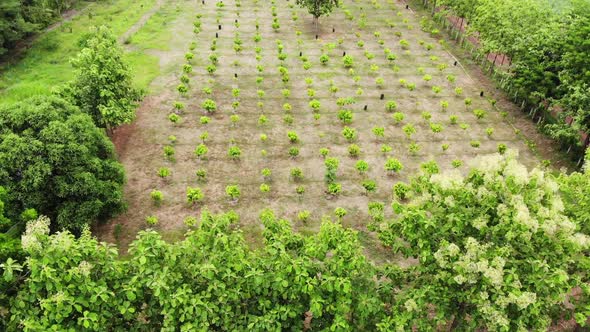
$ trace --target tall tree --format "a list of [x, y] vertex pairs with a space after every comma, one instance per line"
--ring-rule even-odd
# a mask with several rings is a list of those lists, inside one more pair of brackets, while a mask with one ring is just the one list
[[15, 42], [19, 40], [28, 34], [37, 30], [38, 26], [31, 22], [27, 22], [23, 16], [23, 8], [20, 0], [4, 0], [0, 2], [0, 56], [7, 52], [9, 48], [13, 46]]
[[70, 100], [83, 111], [91, 115], [97, 126], [106, 128], [109, 133], [116, 127], [122, 124], [129, 123], [135, 118], [135, 111], [140, 95], [139, 91], [133, 87], [130, 69], [124, 60], [122, 50], [112, 32], [106, 26], [96, 27], [91, 37], [86, 41], [86, 46], [72, 62], [77, 71], [75, 80], [64, 87], [61, 93]]
[[318, 24], [319, 17], [329, 15], [334, 9], [339, 7], [340, 3], [339, 0], [297, 0], [296, 3], [300, 6], [307, 9], [310, 14], [313, 15], [315, 24]]
[[55, 97], [34, 97], [17, 104], [0, 108], [0, 184], [8, 190], [7, 202], [11, 210], [7, 215], [14, 215], [30, 208], [35, 208], [38, 212], [52, 217], [57, 223], [56, 228], [69, 229], [77, 232], [84, 226], [99, 218], [109, 217], [125, 208], [122, 199], [122, 186], [124, 182], [124, 172], [122, 167], [114, 158], [114, 147], [101, 129], [97, 128], [90, 117], [65, 101]]

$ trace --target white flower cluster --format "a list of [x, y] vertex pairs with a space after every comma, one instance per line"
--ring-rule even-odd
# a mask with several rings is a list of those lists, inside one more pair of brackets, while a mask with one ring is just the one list
[[454, 169], [443, 173], [437, 173], [432, 175], [430, 179], [431, 183], [438, 185], [444, 190], [454, 189], [463, 186], [463, 177], [458, 170]]
[[454, 243], [450, 243], [448, 244], [440, 247], [433, 255], [438, 264], [442, 267], [445, 268], [449, 265], [449, 260], [446, 258], [451, 258], [454, 260], [455, 256], [456, 258], [460, 252], [460, 248], [455, 244]]
[[529, 239], [532, 234], [536, 233], [539, 227], [539, 222], [534, 218], [531, 215], [528, 207], [525, 203], [523, 197], [520, 195], [515, 195], [511, 197], [510, 202], [514, 209], [514, 221], [526, 227], [530, 232], [526, 235]]
[[416, 311], [418, 310], [418, 306], [414, 299], [408, 299], [404, 304], [405, 307], [408, 312]]
[[503, 330], [508, 330], [510, 321], [504, 312], [499, 311], [490, 304], [486, 303], [486, 304], [480, 307], [480, 311], [483, 315], [487, 322], [486, 326], [490, 331]]
[[529, 175], [528, 171], [525, 166], [521, 164], [515, 159], [507, 160], [503, 170], [504, 176], [508, 178], [508, 177], [512, 178], [514, 182], [518, 185], [526, 185], [529, 181]]
[[475, 284], [483, 278], [487, 279], [492, 286], [499, 289], [503, 284], [504, 270], [505, 261], [502, 257], [496, 256], [491, 261], [484, 257], [490, 245], [481, 244], [475, 239], [470, 237], [466, 240], [464, 253], [459, 256], [460, 250], [455, 244], [450, 244], [436, 252], [434, 256], [438, 263], [444, 268], [451, 264], [447, 258], [451, 258], [455, 262], [452, 262], [452, 269], [458, 274], [454, 277], [454, 281], [460, 284], [466, 283]]
[[86, 261], [83, 261], [79, 263], [78, 270], [83, 276], [88, 277], [93, 267], [93, 265]]
[[45, 216], [40, 216], [40, 217], [27, 223], [26, 229], [21, 238], [21, 245], [24, 251], [30, 253], [38, 252], [43, 248], [40, 241], [40, 237], [49, 235], [49, 231], [50, 219]]

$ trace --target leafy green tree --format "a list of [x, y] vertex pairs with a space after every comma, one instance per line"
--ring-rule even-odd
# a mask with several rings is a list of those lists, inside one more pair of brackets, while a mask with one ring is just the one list
[[204, 211], [198, 226], [188, 233], [186, 239], [175, 244], [168, 243], [154, 230], [142, 231], [130, 248], [128, 257], [121, 259], [110, 245], [98, 243], [86, 229], [78, 240], [67, 231], [49, 236], [49, 220], [44, 217], [29, 224], [23, 239], [23, 248], [30, 257], [24, 265], [11, 263], [2, 267], [3, 275], [12, 281], [25, 276], [24, 283], [10, 305], [9, 330], [197, 330], [203, 327], [213, 330], [279, 330], [286, 327], [296, 329], [370, 330], [384, 317], [377, 290], [377, 284], [373, 278], [376, 269], [365, 257], [356, 232], [324, 219], [317, 235], [306, 237], [292, 231], [289, 221], [279, 219], [268, 209], [260, 214], [264, 229], [264, 247], [257, 251], [251, 251], [235, 225], [239, 217], [234, 212], [215, 216]]
[[33, 97], [22, 102], [0, 109], [0, 185], [5, 187], [10, 193], [6, 202], [10, 207], [9, 216], [14, 216], [27, 209], [32, 208], [52, 218], [57, 222], [56, 228], [80, 231], [82, 227], [98, 219], [104, 219], [121, 212], [125, 206], [122, 199], [122, 186], [125, 180], [122, 166], [115, 160], [113, 145], [100, 129], [95, 126], [91, 118], [67, 102], [56, 97]]
[[115, 127], [134, 121], [137, 102], [140, 98], [140, 92], [133, 87], [131, 72], [123, 57], [123, 52], [112, 32], [105, 26], [95, 28], [85, 47], [72, 62], [76, 70], [76, 78], [62, 89], [61, 94], [82, 110], [92, 116], [97, 126], [105, 128], [110, 134]]
[[17, 0], [7, 0], [0, 3], [0, 55], [2, 55], [8, 51], [8, 49], [13, 47], [16, 42], [28, 34], [37, 31], [38, 26], [33, 22], [27, 21], [23, 16], [23, 7], [21, 1]]
[[340, 7], [340, 2], [337, 0], [296, 0], [296, 4], [303, 8], [306, 8], [310, 14], [314, 16], [314, 23], [317, 25], [321, 16], [327, 16], [336, 8]]

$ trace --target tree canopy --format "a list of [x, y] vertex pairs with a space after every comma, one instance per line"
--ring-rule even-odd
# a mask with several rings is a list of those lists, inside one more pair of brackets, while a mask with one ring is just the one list
[[[399, 293], [397, 301], [401, 319], [392, 322], [392, 326], [405, 327], [417, 326], [422, 330], [453, 322], [454, 328], [473, 330], [484, 328], [491, 330], [546, 330], [553, 320], [556, 308], [563, 312], [563, 296], [580, 283], [578, 276], [570, 272], [576, 270], [582, 252], [589, 249], [590, 237], [580, 232], [580, 227], [564, 213], [564, 203], [560, 195], [558, 182], [540, 169], [529, 171], [514, 158], [496, 154], [479, 158], [467, 177], [453, 172], [442, 174], [426, 174], [416, 178], [412, 183], [409, 202], [393, 202], [393, 208], [397, 216], [380, 227], [380, 238], [396, 252], [419, 259], [419, 265], [410, 270], [409, 287]], [[428, 318], [430, 305], [437, 309], [435, 319]]]
[[582, 145], [579, 131], [590, 132], [590, 100], [587, 96], [590, 89], [590, 42], [590, 0], [555, 1], [539, 0], [515, 0], [505, 1], [483, 0], [444, 0], [439, 2], [445, 9], [442, 13], [450, 12], [469, 21], [468, 32], [476, 34], [481, 46], [480, 50], [483, 54], [492, 53], [508, 55], [510, 66], [506, 71], [499, 71], [500, 77], [510, 94], [534, 108], [552, 106], [562, 112], [557, 118], [549, 120], [544, 129], [554, 138], [566, 145]]
[[63, 11], [68, 9], [78, 2], [77, 0], [55, 0], [51, 1], [41, 0], [29, 0], [25, 1], [15, 0], [2, 0], [0, 3], [0, 56], [7, 52], [11, 48], [21, 39], [44, 28], [59, 16]]
[[[440, 174], [433, 162], [423, 168], [425, 173], [411, 181], [403, 200], [392, 203], [395, 216], [391, 219], [375, 217], [373, 224], [384, 244], [394, 251], [416, 259], [401, 266], [394, 263], [376, 265], [366, 258], [356, 232], [324, 218], [318, 234], [306, 236], [293, 232], [289, 221], [278, 219], [271, 210], [261, 211], [260, 220], [264, 226], [264, 246], [256, 251], [248, 247], [239, 229], [238, 216], [233, 212], [216, 215], [203, 211], [199, 225], [192, 227], [181, 242], [168, 243], [154, 230], [141, 231], [130, 247], [128, 257], [119, 258], [114, 246], [98, 242], [86, 228], [78, 239], [67, 231], [49, 235], [49, 218], [41, 217], [28, 224], [22, 239], [22, 247], [28, 258], [23, 264], [12, 259], [0, 266], [5, 280], [18, 284], [18, 294], [4, 305], [6, 330], [298, 330], [354, 330], [358, 331], [427, 330], [542, 330], [557, 319], [573, 314], [581, 324], [589, 315], [588, 258], [590, 240], [569, 213], [571, 194], [562, 200], [559, 179], [539, 169], [528, 171], [511, 156], [492, 155], [481, 159], [466, 177], [454, 172]], [[585, 292], [573, 299], [574, 308], [565, 305], [564, 298], [578, 285]], [[372, 203], [372, 209], [383, 211], [383, 204]]]
[[96, 127], [91, 118], [67, 102], [56, 97], [34, 97], [0, 109], [0, 185], [5, 187], [9, 193], [7, 200], [10, 210], [6, 213], [12, 218], [27, 209], [32, 208], [56, 221], [58, 228], [80, 231], [82, 227], [99, 218], [104, 218], [120, 212], [124, 207], [121, 188], [124, 182], [124, 174], [122, 166], [115, 160], [113, 146], [102, 130]]
[[135, 117], [136, 102], [140, 99], [140, 92], [134, 88], [129, 67], [124, 60], [122, 50], [118, 43], [116, 38], [106, 26], [100, 26], [95, 29], [85, 42], [85, 47], [72, 62], [76, 70], [76, 76], [73, 82], [69, 83], [62, 89], [61, 94], [82, 110], [92, 116], [97, 126], [110, 130], [122, 124], [130, 123]]
[[339, 7], [339, 0], [296, 0], [296, 4], [302, 7], [307, 9], [310, 14], [317, 20], [320, 17], [329, 15], [334, 9]]

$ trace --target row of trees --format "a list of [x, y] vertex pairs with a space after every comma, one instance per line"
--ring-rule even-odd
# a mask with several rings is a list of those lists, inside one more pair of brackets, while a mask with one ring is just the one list
[[543, 0], [516, 0], [504, 1], [482, 0], [438, 0], [433, 3], [443, 9], [443, 15], [449, 12], [460, 18], [460, 26], [467, 27], [469, 33], [476, 33], [481, 45], [480, 51], [484, 54], [497, 54], [494, 64], [506, 55], [510, 61], [509, 71], [501, 71], [503, 86], [517, 99], [534, 109], [539, 107], [545, 110], [554, 107], [563, 111], [557, 117], [555, 122], [544, 127], [548, 133], [568, 146], [575, 145], [580, 146], [585, 142], [580, 140], [580, 131], [590, 132], [590, 58], [586, 55], [590, 53], [590, 2], [586, 0], [577, 0], [558, 2]]
[[[24, 264], [10, 259], [1, 266], [4, 279], [16, 293], [0, 312], [7, 330], [324, 330], [480, 330], [544, 330], [559, 319], [573, 318], [584, 325], [590, 313], [588, 278], [590, 239], [588, 235], [588, 212], [577, 207], [589, 205], [590, 171], [557, 177], [538, 169], [528, 172], [508, 151], [505, 156], [497, 155], [481, 158], [466, 177], [456, 173], [440, 173], [432, 161], [423, 167], [423, 173], [402, 190], [392, 205], [396, 217], [390, 220], [384, 218], [384, 203], [370, 203], [373, 226], [385, 246], [417, 260], [406, 268], [390, 263], [376, 266], [365, 257], [356, 232], [325, 218], [317, 235], [305, 236], [293, 232], [288, 221], [279, 219], [269, 210], [262, 211], [260, 218], [264, 226], [265, 247], [256, 251], [250, 250], [236, 226], [239, 217], [233, 212], [217, 215], [204, 212], [198, 227], [188, 232], [185, 240], [172, 244], [164, 241], [158, 233], [150, 230], [141, 232], [124, 259], [118, 257], [116, 249], [93, 238], [86, 229], [78, 239], [68, 232], [49, 235], [49, 218], [41, 217], [28, 224], [22, 243], [28, 258]], [[570, 297], [566, 306], [566, 297], [580, 286], [583, 292]]]
[[54, 0], [50, 1], [44, 0], [29, 0], [25, 1], [19, 0], [3, 0], [0, 4], [0, 57], [10, 49], [19, 41], [29, 35], [40, 31], [59, 18], [64, 11], [73, 7], [80, 0]]

